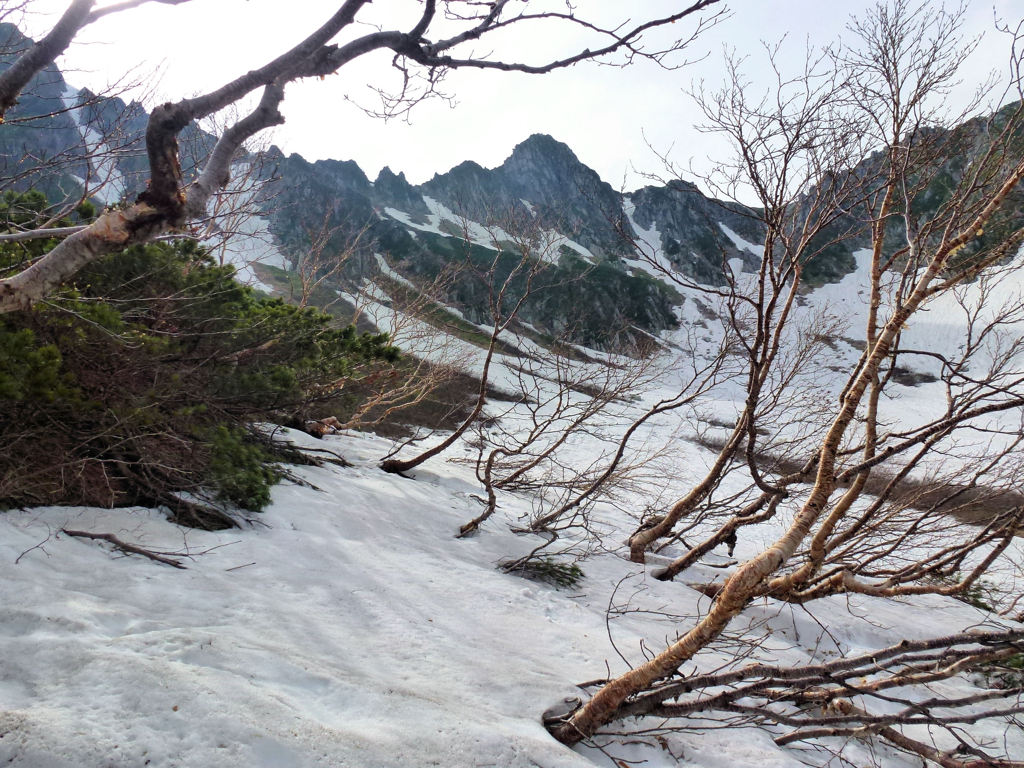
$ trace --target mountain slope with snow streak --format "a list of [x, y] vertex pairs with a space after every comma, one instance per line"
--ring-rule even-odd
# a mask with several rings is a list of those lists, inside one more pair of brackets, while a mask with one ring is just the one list
[[126, 181], [118, 168], [116, 156], [99, 131], [83, 119], [83, 110], [78, 102], [81, 91], [68, 85], [62, 97], [64, 106], [78, 128], [85, 146], [85, 153], [93, 178], [80, 180], [89, 196], [94, 198], [104, 205], [114, 205], [121, 201], [126, 191]]
[[[572, 684], [626, 669], [618, 651], [633, 665], [643, 660], [642, 643], [659, 643], [707, 608], [708, 598], [681, 583], [658, 582], [614, 548], [585, 559], [583, 583], [564, 591], [497, 571], [498, 561], [526, 553], [537, 542], [508, 529], [532, 504], [528, 496], [504, 497], [501, 511], [475, 538], [455, 539], [456, 529], [480, 510], [472, 468], [435, 459], [407, 478], [382, 473], [375, 463], [392, 445], [376, 436], [344, 435], [323, 442], [289, 431], [291, 440], [344, 454], [353, 467], [292, 468], [304, 485], [285, 482], [274, 489], [272, 506], [239, 531], [205, 532], [178, 528], [153, 511], [52, 508], [8, 512], [0, 517], [0, 703], [0, 762], [23, 768], [124, 765], [175, 766], [443, 766], [562, 767], [614, 766], [613, 760], [644, 760], [649, 767], [793, 766], [824, 763], [821, 756], [775, 746], [768, 732], [756, 729], [687, 731], [645, 744], [604, 739], [607, 754], [586, 747], [572, 751], [552, 741], [539, 716], [548, 705], [579, 694]], [[991, 622], [983, 611], [947, 598], [879, 599], [822, 600], [804, 611], [766, 599], [753, 604], [736, 624], [781, 663], [820, 660]], [[150, 549], [174, 553], [188, 570], [113, 553], [106, 545], [61, 534], [61, 528], [108, 532]], [[892, 768], [917, 765], [882, 746], [866, 742], [845, 745], [848, 760], [876, 758]], [[738, 556], [750, 556], [778, 530], [767, 523], [741, 538]], [[1024, 732], [986, 727], [978, 735], [1007, 740], [1010, 753], [1024, 754]], [[720, 579], [722, 558], [710, 555], [687, 576], [693, 581]], [[681, 442], [676, 459], [682, 467], [708, 460], [705, 450]], [[952, 680], [937, 687], [949, 695], [971, 689], [969, 681]], [[604, 505], [599, 513], [623, 528], [621, 513]], [[630, 613], [606, 616], [608, 607], [628, 600]], [[718, 651], [701, 657], [703, 667], [726, 660]]]

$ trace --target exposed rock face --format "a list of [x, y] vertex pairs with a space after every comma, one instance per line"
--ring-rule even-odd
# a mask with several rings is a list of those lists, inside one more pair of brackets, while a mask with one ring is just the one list
[[[447, 265], [473, 262], [485, 271], [494, 258], [493, 248], [462, 241], [454, 231], [449, 235], [431, 231], [440, 224], [424, 198], [431, 198], [474, 221], [498, 224], [509, 230], [509, 216], [529, 227], [564, 233], [592, 251], [586, 256], [569, 247], [558, 253], [535, 282], [537, 289], [520, 311], [519, 319], [544, 332], [594, 346], [612, 346], [676, 325], [673, 308], [676, 298], [671, 289], [645, 275], [630, 273], [612, 252], [625, 252], [625, 243], [610, 222], [623, 217], [621, 197], [578, 161], [566, 146], [545, 136], [536, 136], [520, 145], [504, 165], [491, 171], [469, 161], [417, 188], [386, 167], [371, 185], [353, 162], [307, 162], [297, 155], [278, 156], [278, 173], [283, 180], [269, 212], [272, 230], [296, 261], [310, 241], [310, 234], [327, 226], [331, 232], [331, 248], [338, 253], [346, 252], [358, 236], [356, 254], [347, 256], [346, 277], [356, 280], [373, 275], [379, 267], [373, 253], [385, 254], [389, 263], [407, 276], [432, 279]], [[455, 279], [446, 300], [458, 307], [471, 322], [490, 323], [487, 289], [468, 272]], [[499, 273], [510, 271], [519, 254], [501, 254]], [[507, 293], [508, 302], [515, 301], [526, 287], [516, 282]], [[566, 230], [565, 221], [573, 221], [578, 229]]]
[[754, 244], [763, 242], [763, 234], [748, 210], [735, 204], [726, 203], [705, 197], [693, 184], [683, 181], [673, 181], [662, 187], [646, 186], [627, 197], [635, 207], [631, 216], [639, 229], [657, 231], [663, 253], [681, 273], [704, 283], [717, 284], [723, 280], [723, 264], [729, 259], [738, 258], [747, 263], [753, 263], [754, 255], [747, 250], [738, 248], [722, 227], [723, 225], [745, 240]]
[[[599, 346], [673, 327], [676, 293], [662, 282], [629, 265], [632, 239], [649, 242], [682, 273], [702, 283], [721, 284], [726, 263], [736, 259], [752, 267], [763, 235], [751, 210], [708, 198], [694, 185], [680, 180], [622, 195], [578, 159], [568, 145], [540, 133], [520, 142], [501, 165], [489, 170], [469, 160], [417, 187], [386, 166], [372, 183], [354, 161], [322, 160], [310, 163], [296, 153], [287, 157], [275, 147], [263, 159], [262, 175], [276, 180], [264, 206], [271, 230], [296, 265], [319, 234], [330, 232], [325, 253], [346, 258], [346, 279], [359, 280], [378, 272], [377, 252], [406, 276], [431, 278], [449, 263], [493, 262], [495, 252], [481, 243], [467, 243], [435, 216], [432, 198], [454, 212], [480, 224], [516, 222], [570, 239], [557, 254], [548, 253], [542, 288], [523, 307], [521, 318], [542, 331]], [[0, 172], [10, 179], [41, 158], [61, 158], [54, 168], [19, 181], [20, 187], [38, 186], [53, 200], [74, 198], [81, 193], [81, 180], [97, 173], [86, 160], [88, 127], [105, 136], [126, 198], [141, 191], [147, 168], [143, 142], [147, 116], [141, 105], [114, 99], [95, 99], [91, 93], [71, 90], [58, 69], [52, 66], [39, 74], [11, 115], [38, 119], [6, 124], [0, 132]], [[803, 279], [812, 284], [837, 280], [853, 268], [852, 243], [829, 244], [826, 232], [822, 255], [806, 266]], [[459, 278], [447, 298], [471, 320], [488, 322], [486, 292], [467, 278]], [[182, 165], [187, 178], [201, 164], [215, 138], [190, 125], [182, 134]], [[0, 24], [0, 69], [31, 42], [13, 26]], [[833, 224], [850, 232], [862, 217], [852, 210], [849, 220]], [[63, 109], [68, 99], [87, 105], [71, 114]], [[925, 190], [941, 204], [944, 190]], [[950, 179], [956, 180], [957, 169], [951, 164]], [[965, 145], [972, 129], [966, 124]]]
[[410, 215], [416, 220], [422, 221], [429, 212], [421, 194], [408, 182], [404, 174], [400, 171], [397, 175], [386, 165], [380, 172], [373, 184], [373, 197], [382, 204], [402, 211]]
[[581, 163], [568, 146], [544, 134], [535, 134], [515, 147], [509, 158], [498, 168], [489, 171], [472, 162], [464, 162], [444, 175], [437, 175], [419, 188], [425, 194], [443, 203], [451, 209], [476, 221], [501, 220], [502, 216], [527, 214], [539, 217], [544, 225], [567, 235], [603, 258], [627, 253], [628, 244], [616, 229], [629, 226], [624, 219], [621, 196], [594, 171]]
[[[39, 188], [52, 201], [79, 197], [83, 180], [93, 189], [100, 187], [97, 197], [101, 203], [116, 203], [122, 198], [132, 199], [143, 190], [148, 169], [144, 138], [148, 115], [142, 104], [94, 94], [86, 89], [76, 89], [69, 85], [56, 65], [50, 65], [37, 74], [21, 94], [0, 134], [0, 176], [18, 179], [12, 186], [17, 189]], [[190, 178], [212, 149], [214, 138], [193, 124], [186, 127], [179, 137], [183, 175]], [[12, 25], [0, 22], [0, 72], [33, 42]], [[89, 154], [97, 155], [99, 159], [88, 162]]]
[[295, 266], [317, 239], [326, 236], [325, 253], [349, 260], [350, 277], [356, 278], [372, 268], [370, 254], [361, 249], [355, 254], [350, 253], [355, 242], [369, 244], [373, 238], [362, 236], [380, 221], [372, 200], [373, 187], [356, 162], [329, 160], [310, 163], [296, 153], [279, 159], [274, 172], [281, 180], [274, 195], [266, 205], [271, 230]]
[[[72, 176], [84, 178], [88, 172], [79, 131], [74, 121], [64, 110], [63, 96], [68, 87], [59, 69], [52, 64], [37, 74], [18, 98], [18, 103], [10, 110], [0, 135], [0, 173], [5, 178], [18, 178], [15, 188], [24, 189], [35, 187], [46, 193], [48, 197], [60, 199], [76, 186]], [[4, 22], [0, 26], [0, 71], [4, 71], [18, 54], [33, 43], [13, 25]], [[40, 160], [51, 165], [49, 172], [31, 174], [31, 169], [39, 165]], [[53, 161], [59, 158], [59, 168]]]

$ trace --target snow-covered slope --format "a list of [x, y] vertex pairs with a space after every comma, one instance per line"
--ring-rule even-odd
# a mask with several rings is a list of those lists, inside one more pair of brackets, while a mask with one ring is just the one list
[[[469, 464], [434, 459], [409, 479], [380, 472], [376, 463], [394, 447], [379, 437], [349, 434], [314, 443], [347, 457], [353, 467], [293, 468], [304, 484], [285, 482], [274, 489], [272, 506], [240, 531], [202, 532], [172, 526], [158, 511], [45, 508], [0, 514], [0, 763], [25, 768], [146, 765], [158, 767], [499, 766], [512, 768], [642, 764], [648, 768], [825, 765], [830, 754], [779, 748], [767, 730], [704, 728], [668, 735], [664, 741], [638, 738], [570, 750], [552, 741], [539, 720], [544, 708], [580, 693], [573, 684], [623, 672], [707, 610], [708, 598], [681, 582], [657, 582], [648, 573], [682, 552], [677, 545], [651, 557], [646, 569], [625, 560], [622, 542], [651, 496], [594, 510], [595, 525], [609, 534], [582, 566], [586, 577], [568, 590], [500, 573], [497, 563], [526, 553], [540, 542], [510, 531], [537, 502], [528, 495], [503, 495], [499, 511], [474, 538], [455, 539], [457, 528], [480, 512], [480, 487]], [[761, 640], [761, 652], [784, 664], [859, 653], [909, 639], [947, 634], [993, 621], [992, 615], [949, 598], [923, 597], [896, 601], [854, 596], [817, 602], [805, 610], [766, 599], [749, 606], [732, 630]], [[652, 471], [664, 500], [678, 496], [712, 459], [712, 454], [687, 440], [702, 428], [689, 411], [652, 420], [637, 441], [651, 449], [671, 447]], [[859, 253], [855, 272], [802, 298], [793, 327], [803, 334], [826, 316], [854, 340], [864, 325], [867, 255]], [[711, 298], [680, 286], [682, 328], [661, 337], [667, 348], [710, 359], [722, 341], [724, 331]], [[904, 339], [919, 349], [951, 349], [958, 343], [963, 305], [943, 298], [910, 325]], [[657, 378], [605, 419], [608, 430], [677, 389], [685, 367], [666, 364]], [[61, 534], [62, 528], [106, 532], [151, 549], [175, 553], [187, 570], [112, 553], [107, 545]], [[257, 260], [285, 266], [279, 252], [253, 245], [267, 236], [266, 222], [255, 217], [224, 259], [237, 265], [243, 280]], [[935, 410], [938, 384], [925, 383], [881, 403], [886, 419], [914, 423]], [[868, 740], [828, 744], [853, 765], [913, 766], [920, 764]], [[728, 422], [743, 396], [739, 368], [702, 401], [703, 414]], [[754, 555], [777, 536], [785, 517], [745, 529], [735, 553], [740, 559]], [[987, 306], [1020, 300], [1020, 283], [974, 284], [964, 289], [964, 304], [985, 294]], [[1024, 731], [979, 724], [973, 736], [1005, 744], [1007, 754], [1024, 754]], [[732, 565], [714, 552], [686, 574], [686, 582], [720, 580]], [[380, 287], [370, 284], [365, 299], [383, 328], [399, 323]], [[516, 386], [521, 361], [498, 354], [492, 381], [504, 390]], [[589, 466], [606, 446], [580, 439], [570, 446], [572, 467]], [[836, 369], [849, 368], [860, 352], [840, 331], [831, 350]], [[840, 380], [817, 369], [799, 374], [831, 398]], [[480, 349], [463, 344], [455, 351], [469, 369], [479, 368]], [[971, 690], [970, 680], [954, 680], [935, 685], [937, 696]], [[639, 232], [662, 267], [658, 230], [653, 226]], [[421, 230], [436, 232], [447, 213], [437, 204]], [[698, 659], [709, 670], [727, 659], [714, 651]], [[741, 250], [757, 249], [723, 225], [723, 232]], [[1013, 570], [996, 573], [1007, 589], [1019, 590]], [[512, 410], [503, 416], [509, 429], [529, 415]], [[524, 351], [540, 358], [545, 351], [521, 339]], [[403, 281], [380, 256], [382, 273]], [[509, 408], [492, 404], [491, 416]]]
[[[454, 539], [458, 526], [480, 511], [470, 467], [434, 460], [409, 479], [383, 473], [375, 465], [391, 444], [378, 438], [350, 434], [315, 443], [347, 457], [355, 466], [294, 469], [308, 485], [284, 483], [274, 490], [272, 506], [241, 531], [203, 532], [178, 528], [151, 510], [38, 509], [0, 515], [0, 762], [22, 768], [141, 765], [164, 767], [443, 766], [447, 768], [618, 765], [615, 760], [643, 760], [646, 767], [798, 766], [808, 755], [778, 748], [766, 732], [751, 729], [671, 734], [666, 741], [569, 750], [552, 741], [540, 723], [540, 713], [555, 701], [578, 694], [572, 683], [619, 672], [643, 659], [643, 644], [672, 636], [687, 619], [707, 609], [707, 598], [683, 584], [651, 581], [642, 568], [609, 551], [584, 561], [585, 580], [566, 591], [498, 572], [496, 562], [526, 552], [536, 541], [510, 533], [508, 523], [529, 512], [529, 498], [512, 498], [475, 538]], [[985, 613], [944, 597], [898, 601], [853, 598], [818, 603], [808, 612], [766, 600], [749, 607], [743, 621], [749, 634], [765, 638], [765, 649], [782, 663], [826, 658], [978, 625]], [[105, 545], [60, 534], [62, 528], [107, 532], [151, 549], [175, 553], [188, 570], [111, 553]], [[875, 744], [846, 744], [848, 760], [876, 758], [894, 768], [916, 765]], [[1024, 732], [991, 730], [974, 735], [1008, 739], [1008, 751], [1024, 755]], [[721, 575], [713, 555], [689, 575], [696, 581]], [[770, 530], [742, 539], [740, 555], [751, 554]], [[682, 463], [702, 461], [700, 449], [683, 447]], [[969, 685], [955, 680], [937, 688], [950, 694]], [[725, 658], [712, 653], [701, 664], [713, 665]]]
[[236, 279], [244, 284], [269, 293], [271, 289], [257, 277], [256, 270], [260, 264], [288, 270], [289, 263], [269, 229], [269, 222], [265, 216], [260, 215], [259, 198], [264, 186], [253, 167], [248, 162], [237, 162], [232, 167], [232, 180], [226, 188], [211, 198], [208, 207], [209, 218], [206, 224], [203, 242], [220, 263], [232, 265], [236, 271]]
[[[472, 507], [466, 476], [425, 474], [417, 482], [385, 475], [368, 463], [348, 470], [302, 470], [303, 477], [321, 490], [279, 486], [272, 511], [246, 531], [226, 533], [185, 532], [162, 521], [158, 513], [53, 509], [3, 517], [3, 671], [0, 681], [0, 761], [25, 766], [145, 765], [158, 766], [322, 766], [501, 765], [586, 765], [550, 740], [536, 717], [537, 706], [567, 693], [566, 683], [600, 661], [601, 620], [564, 594], [496, 572], [493, 561], [506, 554], [499, 539], [456, 541], [451, 535]], [[107, 530], [150, 547], [194, 553], [186, 572], [138, 559], [111, 559], [102, 547], [56, 533], [62, 527]], [[372, 439], [349, 438], [331, 446], [357, 461], [379, 456], [384, 446]], [[19, 553], [51, 534], [51, 539], [13, 564]]]

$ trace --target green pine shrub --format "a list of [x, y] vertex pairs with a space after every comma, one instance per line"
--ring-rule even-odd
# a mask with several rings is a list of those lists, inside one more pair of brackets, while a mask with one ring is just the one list
[[[316, 309], [305, 309], [260, 296], [234, 280], [233, 267], [216, 265], [202, 247], [190, 240], [136, 246], [95, 262], [79, 272], [53, 296], [29, 310], [0, 315], [0, 465], [0, 508], [38, 504], [167, 505], [178, 521], [210, 527], [229, 525], [231, 519], [189, 499], [212, 498], [257, 511], [270, 501], [270, 488], [279, 476], [273, 465], [282, 456], [252, 425], [259, 422], [293, 423], [309, 417], [343, 390], [352, 377], [369, 369], [393, 368], [400, 356], [385, 334], [359, 334]], [[32, 191], [20, 197], [7, 192], [0, 201], [0, 222], [25, 227], [45, 209], [45, 198]], [[38, 240], [0, 247], [0, 276], [16, 271], [45, 251]]]
[[1001, 690], [1019, 690], [1024, 689], [1024, 653], [1017, 653], [1004, 659], [985, 663], [978, 670], [980, 674], [980, 683], [986, 687]]
[[547, 583], [559, 588], [577, 587], [582, 581], [585, 575], [580, 566], [575, 562], [565, 562], [551, 556], [538, 556], [502, 563], [500, 567], [506, 572], [515, 574], [531, 580]]
[[274, 455], [253, 439], [247, 430], [220, 424], [211, 433], [210, 444], [211, 448], [206, 478], [217, 491], [218, 497], [248, 509], [259, 510], [270, 503], [270, 489], [280, 477], [273, 464]]

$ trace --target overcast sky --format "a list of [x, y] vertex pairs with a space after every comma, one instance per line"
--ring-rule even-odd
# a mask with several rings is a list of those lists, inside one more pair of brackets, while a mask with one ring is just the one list
[[[286, 152], [298, 152], [308, 159], [355, 159], [372, 180], [384, 164], [418, 184], [468, 158], [490, 168], [501, 163], [515, 145], [534, 132], [545, 132], [570, 145], [578, 156], [614, 186], [632, 189], [644, 182], [633, 169], [657, 174], [662, 167], [647, 143], [684, 165], [691, 160], [699, 167], [705, 156], [722, 150], [692, 126], [699, 119], [684, 89], [697, 79], [712, 85], [721, 82], [724, 45], [752, 55], [747, 73], [757, 84], [762, 41], [776, 41], [787, 35], [786, 50], [799, 59], [807, 42], [825, 45], [842, 33], [849, 16], [871, 5], [863, 0], [728, 0], [730, 16], [706, 32], [688, 49], [688, 58], [701, 60], [679, 71], [664, 71], [648, 61], [623, 69], [586, 64], [543, 76], [462, 70], [450, 74], [444, 88], [456, 98], [454, 109], [440, 99], [418, 105], [406, 121], [372, 119], [351, 102], [373, 107], [379, 104], [371, 87], [389, 81], [389, 56], [379, 55], [353, 63], [323, 81], [309, 80], [289, 85], [284, 110], [287, 121], [272, 137]], [[285, 50], [325, 20], [339, 4], [325, 0], [194, 0], [181, 6], [151, 5], [108, 17], [89, 27], [60, 63], [70, 83], [98, 90], [131, 68], [147, 75], [160, 70], [157, 92], [145, 98], [178, 98], [212, 88]], [[977, 82], [988, 70], [1005, 68], [1006, 52], [1000, 36], [991, 32], [993, 13], [1010, 20], [1021, 17], [1021, 0], [969, 0], [965, 33], [988, 35], [963, 73], [966, 83]], [[669, 12], [683, 5], [677, 0], [577, 0], [577, 11], [617, 20]], [[536, 30], [498, 42], [500, 52], [516, 51], [534, 62], [546, 52], [571, 50], [581, 41]], [[368, 8], [384, 26], [404, 28], [419, 4], [411, 0], [378, 0]], [[67, 4], [62, 0], [32, 0], [31, 34], [43, 33]]]

